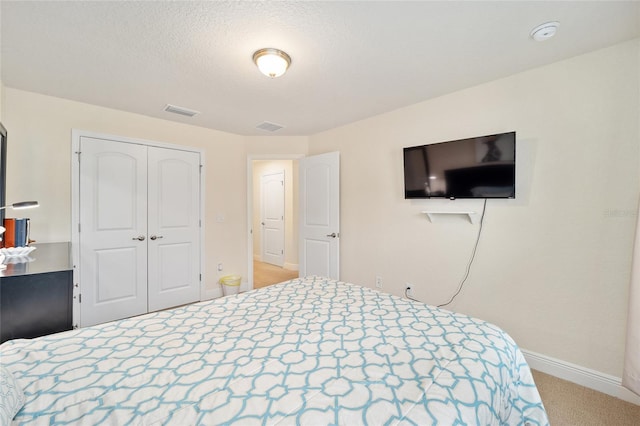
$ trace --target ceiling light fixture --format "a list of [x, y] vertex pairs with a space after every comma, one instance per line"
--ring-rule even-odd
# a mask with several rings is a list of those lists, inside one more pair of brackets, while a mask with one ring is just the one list
[[531, 31], [530, 36], [533, 40], [538, 41], [544, 41], [549, 39], [556, 35], [559, 26], [559, 22], [554, 21], [550, 22], [544, 23], [536, 27]]
[[265, 48], [257, 51], [253, 54], [253, 61], [261, 72], [267, 76], [273, 78], [283, 75], [287, 70], [291, 63], [291, 59], [289, 55], [283, 51], [273, 48]]

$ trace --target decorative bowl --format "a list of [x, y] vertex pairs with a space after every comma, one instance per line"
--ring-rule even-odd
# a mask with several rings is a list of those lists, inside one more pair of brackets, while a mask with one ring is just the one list
[[23, 257], [28, 255], [37, 248], [34, 246], [27, 246], [25, 247], [18, 247], [0, 248], [0, 254], [3, 254], [6, 258], [14, 257]]

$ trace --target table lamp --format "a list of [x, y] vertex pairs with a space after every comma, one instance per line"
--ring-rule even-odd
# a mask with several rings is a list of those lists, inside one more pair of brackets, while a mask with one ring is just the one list
[[36, 201], [22, 201], [24, 202], [19, 202], [11, 204], [10, 205], [0, 206], [0, 210], [7, 209], [7, 208], [18, 209], [24, 209], [38, 207], [39, 203]]

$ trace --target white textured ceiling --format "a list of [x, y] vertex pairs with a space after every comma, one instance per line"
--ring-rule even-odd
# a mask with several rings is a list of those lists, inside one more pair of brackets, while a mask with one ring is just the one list
[[[274, 135], [309, 135], [461, 89], [640, 36], [640, 3], [603, 1], [568, 2], [402, 1], [326, 2], [322, 1], [236, 2], [102, 1], [0, 2], [2, 82], [7, 86], [244, 135], [269, 135], [255, 126], [265, 121], [285, 126]], [[260, 74], [251, 59], [253, 52], [263, 47], [277, 47], [289, 53], [293, 61], [287, 75], [273, 80]], [[528, 37], [534, 26], [552, 19], [562, 23], [556, 38], [538, 44]], [[168, 103], [202, 112], [190, 119], [162, 111]]]

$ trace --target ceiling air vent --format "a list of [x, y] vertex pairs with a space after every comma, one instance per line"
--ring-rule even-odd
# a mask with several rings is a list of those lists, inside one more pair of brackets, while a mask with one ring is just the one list
[[177, 106], [169, 104], [167, 104], [164, 109], [164, 111], [181, 115], [189, 117], [193, 117], [201, 112], [193, 110], [186, 108]]
[[270, 132], [274, 132], [283, 128], [285, 126], [283, 126], [273, 123], [266, 121], [256, 126], [256, 128], [261, 130]]

